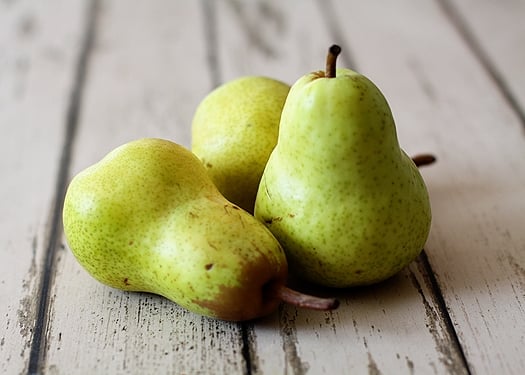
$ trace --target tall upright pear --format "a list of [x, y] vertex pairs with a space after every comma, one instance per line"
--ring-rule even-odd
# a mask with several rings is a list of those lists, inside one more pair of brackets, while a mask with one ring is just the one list
[[[293, 85], [285, 103], [281, 117], [278, 141], [265, 168], [256, 199], [255, 216], [264, 222], [284, 247], [292, 273], [310, 281], [331, 287], [345, 287], [376, 283], [396, 274], [418, 255], [426, 242], [431, 222], [431, 213], [427, 189], [415, 162], [408, 157], [399, 145], [393, 117], [387, 101], [378, 88], [367, 77], [348, 69], [336, 69], [335, 64], [340, 48], [333, 45], [329, 50], [325, 71], [313, 72], [302, 77]], [[423, 163], [428, 162], [423, 158], [416, 161]]]

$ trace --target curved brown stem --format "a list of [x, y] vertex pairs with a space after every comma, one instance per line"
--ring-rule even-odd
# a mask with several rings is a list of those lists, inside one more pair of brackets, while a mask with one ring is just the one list
[[430, 154], [420, 154], [422, 155], [417, 155], [411, 158], [417, 167], [424, 166], [432, 164], [436, 161], [436, 157], [434, 155]]
[[277, 288], [275, 292], [277, 297], [284, 302], [298, 307], [310, 309], [323, 311], [336, 309], [339, 305], [339, 301], [334, 298], [325, 298], [308, 295], [299, 292], [291, 289], [283, 285]]
[[325, 77], [328, 78], [335, 78], [336, 76], [336, 62], [337, 58], [341, 51], [341, 47], [337, 45], [333, 44], [329, 49], [326, 61]]

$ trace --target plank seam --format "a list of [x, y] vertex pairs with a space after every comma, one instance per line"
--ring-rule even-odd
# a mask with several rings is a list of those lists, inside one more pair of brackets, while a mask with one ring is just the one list
[[98, 9], [98, 0], [90, 0], [87, 7], [87, 16], [84, 34], [79, 53], [74, 73], [74, 77], [64, 125], [65, 129], [62, 150], [60, 157], [56, 181], [54, 202], [52, 210], [50, 226], [48, 231], [46, 251], [43, 262], [43, 268], [39, 285], [39, 294], [37, 298], [37, 313], [35, 319], [35, 326], [31, 344], [27, 374], [38, 374], [45, 364], [46, 348], [46, 337], [48, 325], [47, 316], [50, 305], [49, 297], [55, 266], [58, 245], [62, 231], [61, 220], [62, 207], [67, 185], [73, 145], [76, 133], [87, 72], [89, 57], [93, 48], [96, 21]]
[[425, 251], [423, 250], [419, 256], [419, 260], [423, 267], [427, 281], [429, 284], [429, 288], [435, 300], [437, 307], [443, 318], [447, 332], [448, 332], [452, 341], [457, 348], [460, 358], [468, 375], [472, 374], [467, 358], [462, 345], [449, 313], [445, 300], [438, 282]]
[[[333, 7], [331, 0], [317, 0], [317, 4], [319, 8], [327, 28], [333, 39], [333, 43], [342, 45], [341, 55], [340, 58], [342, 62], [341, 66], [345, 65], [351, 69], [357, 70], [357, 63], [349, 47], [343, 32], [337, 21], [336, 13]], [[327, 52], [330, 45], [326, 45]]]
[[506, 81], [479, 42], [476, 36], [460, 13], [455, 7], [450, 0], [436, 0], [443, 12], [462, 39], [490, 78], [496, 86], [505, 100], [517, 116], [525, 131], [525, 109], [522, 108], [513, 93], [511, 88], [506, 83]]
[[250, 331], [254, 328], [248, 323], [242, 323], [240, 329], [241, 327], [242, 343], [242, 357], [244, 358], [246, 367], [245, 374], [248, 375], [252, 375], [252, 369], [253, 367], [251, 355], [252, 352], [250, 336]]

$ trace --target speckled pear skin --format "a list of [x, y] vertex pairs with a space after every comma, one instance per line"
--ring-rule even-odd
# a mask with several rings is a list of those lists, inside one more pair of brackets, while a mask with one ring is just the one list
[[227, 199], [253, 214], [254, 203], [260, 179], [269, 156], [276, 144], [281, 111], [290, 88], [288, 84], [268, 77], [256, 76], [249, 76], [236, 79], [218, 87], [204, 98], [197, 108], [192, 123], [192, 150], [203, 162], [213, 182]]
[[258, 192], [254, 215], [265, 223], [285, 249], [291, 272], [312, 282], [332, 287], [347, 287], [377, 283], [394, 275], [412, 261], [421, 251], [429, 234], [431, 219], [431, 210], [426, 186], [415, 164], [400, 148], [392, 115], [387, 102], [377, 87], [366, 77], [347, 69], [338, 69], [335, 78], [326, 78], [323, 72], [314, 72], [300, 78], [292, 87], [282, 113], [278, 142], [266, 166]]
[[141, 139], [124, 145], [111, 152], [99, 162], [81, 172], [70, 182], [65, 199], [63, 214], [64, 229], [69, 247], [82, 266], [97, 280], [114, 288], [131, 291], [144, 291], [161, 295], [196, 313], [226, 320], [247, 320], [268, 314], [277, 308], [279, 301], [264, 294], [273, 285], [284, 284], [287, 272], [287, 263], [281, 247], [265, 226], [252, 216], [226, 200], [213, 185], [199, 159], [186, 149], [170, 141], [158, 139]]

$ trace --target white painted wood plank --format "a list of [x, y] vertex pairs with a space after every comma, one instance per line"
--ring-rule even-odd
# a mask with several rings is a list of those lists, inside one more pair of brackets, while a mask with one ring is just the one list
[[[254, 324], [248, 335], [252, 347], [251, 370], [259, 374], [302, 373], [324, 374], [380, 372], [400, 373], [463, 372], [461, 359], [430, 290], [420, 269], [415, 265], [384, 285], [357, 291], [338, 292], [343, 303], [339, 310], [326, 314], [317, 312], [299, 311], [292, 307], [283, 307], [279, 313]], [[226, 80], [245, 74], [265, 74], [291, 83], [307, 72], [323, 69], [327, 49], [334, 42], [340, 42], [329, 32], [330, 14], [323, 18], [322, 4], [310, 1], [267, 1], [263, 2], [226, 2], [217, 7], [219, 73]]]
[[[395, 277], [381, 284], [371, 287], [338, 292], [342, 304], [337, 311], [321, 314], [284, 307], [278, 317], [272, 317], [254, 327], [253, 340], [257, 350], [253, 360], [255, 373], [307, 373], [322, 374], [345, 373], [444, 373], [465, 374], [465, 369], [448, 331], [442, 315], [438, 308], [428, 284], [416, 263], [415, 263]], [[282, 347], [283, 353], [277, 353], [275, 347]], [[276, 324], [279, 328], [279, 335], [274, 334]]]
[[[203, 15], [200, 3], [168, 0], [152, 2], [121, 0], [101, 1], [94, 51], [90, 59], [88, 76], [71, 173], [73, 175], [98, 160], [115, 147], [130, 140], [143, 137], [164, 137], [188, 146], [191, 120], [195, 106], [212, 86], [206, 59]], [[240, 326], [197, 316], [158, 296], [117, 291], [100, 284], [89, 276], [77, 263], [68, 249], [61, 253], [56, 265], [46, 361], [43, 368], [48, 372], [77, 373], [143, 374], [149, 373], [202, 374], [226, 374], [243, 373], [245, 366], [243, 358]]]
[[[84, 1], [51, 0], [45, 3], [25, 1], [19, 2], [0, 2], [0, 127], [3, 145], [0, 149], [0, 174], [2, 178], [0, 185], [1, 206], [0, 223], [0, 245], [2, 257], [0, 264], [0, 374], [22, 373], [27, 367], [37, 308], [38, 290], [42, 267], [43, 257], [47, 249], [52, 224], [56, 180], [63, 143], [63, 132], [78, 50], [77, 45], [82, 33]], [[56, 13], [62, 14], [62, 22], [57, 22]]]
[[507, 0], [495, 2], [487, 0], [477, 1], [472, 0], [462, 1], [451, 0], [453, 1], [444, 1], [444, 4], [453, 4], [447, 7], [455, 16], [467, 34], [467, 38], [473, 38], [474, 49], [478, 49], [486, 60], [497, 79], [501, 80], [516, 101], [521, 102], [521, 112], [525, 117], [525, 74], [524, 70], [525, 62], [525, 0]]
[[[436, 3], [430, 1], [371, 4], [361, 8], [354, 2], [337, 1], [337, 14], [352, 14], [354, 22], [342, 16], [339, 22], [348, 46], [355, 53], [359, 68], [377, 82], [391, 102], [400, 132], [401, 143], [410, 151], [432, 151], [438, 155], [438, 164], [424, 172], [430, 191], [434, 215], [433, 229], [426, 249], [472, 372], [479, 374], [521, 374], [525, 366], [523, 354], [525, 306], [524, 280], [525, 256], [525, 237], [523, 230], [525, 171], [525, 142], [522, 125], [485, 71]], [[501, 30], [485, 24], [496, 35]]]
[[237, 77], [245, 75], [267, 75], [292, 85], [303, 73], [318, 69], [324, 65], [325, 51], [333, 41], [319, 14], [312, 1], [299, 1], [295, 0], [286, 2], [270, 1], [226, 1], [216, 2], [215, 10], [217, 29], [216, 37], [218, 41], [217, 63], [220, 74], [221, 81], [226, 82]]

